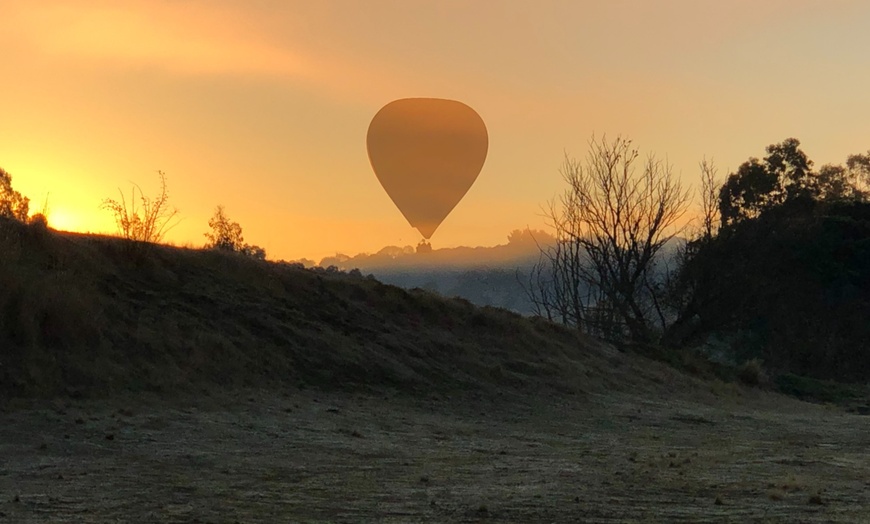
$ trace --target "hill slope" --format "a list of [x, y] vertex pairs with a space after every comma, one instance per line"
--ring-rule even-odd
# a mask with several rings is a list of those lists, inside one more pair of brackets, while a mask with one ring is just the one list
[[136, 246], [114, 238], [54, 232], [11, 222], [0, 223], [0, 391], [5, 395], [103, 394], [119, 390], [173, 391], [213, 386], [312, 386], [325, 389], [392, 388], [417, 393], [448, 389], [496, 390], [504, 387], [532, 391], [592, 391], [603, 387], [636, 390], [666, 382], [677, 384], [692, 381], [666, 367], [620, 353], [596, 341], [554, 325], [491, 308], [478, 308], [461, 299], [447, 300], [422, 290], [406, 291], [371, 279], [256, 260], [217, 252], [152, 245], [145, 256], [137, 256]]

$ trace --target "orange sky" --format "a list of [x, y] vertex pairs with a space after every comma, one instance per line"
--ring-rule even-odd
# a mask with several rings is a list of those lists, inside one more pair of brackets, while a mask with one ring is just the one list
[[391, 202], [369, 167], [365, 141], [369, 121], [385, 103], [402, 97], [434, 97], [460, 100], [478, 111], [488, 127], [489, 153], [478, 180], [431, 239], [434, 247], [501, 244], [513, 228], [541, 227], [540, 206], [562, 188], [558, 170], [564, 150], [581, 157], [591, 133], [629, 136], [644, 150], [664, 155], [693, 184], [701, 157], [714, 157], [723, 172], [784, 138], [796, 136], [815, 163], [843, 162], [848, 154], [870, 150], [870, 3], [862, 0], [681, 0], [633, 1], [385, 0], [345, 1], [189, 0], [185, 1], [3, 0], [0, 4], [0, 50], [4, 79], [0, 87], [0, 166], [12, 173], [14, 186], [40, 207], [47, 194], [54, 227], [99, 232], [112, 231], [111, 215], [99, 209], [100, 200], [137, 181], [148, 194], [156, 190], [158, 169], [166, 172], [172, 199], [184, 219], [167, 237], [172, 243], [202, 245], [208, 220], [218, 203], [243, 227], [246, 241], [264, 247], [271, 259], [319, 258], [337, 253], [373, 252], [388, 244], [415, 244], [421, 239]]

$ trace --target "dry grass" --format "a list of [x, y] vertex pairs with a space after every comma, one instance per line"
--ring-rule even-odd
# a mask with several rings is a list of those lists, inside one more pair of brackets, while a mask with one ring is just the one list
[[[154, 245], [145, 259], [130, 256], [124, 240], [109, 237], [63, 233], [8, 222], [0, 231], [0, 343], [4, 346], [2, 395], [106, 394], [118, 390], [195, 390], [204, 386], [237, 387], [264, 385], [354, 389], [386, 386], [418, 395], [437, 390], [471, 390], [495, 393], [504, 387], [529, 391], [583, 392], [607, 387], [630, 388], [656, 387], [675, 380], [665, 366], [644, 364], [591, 339], [555, 325], [493, 308], [478, 308], [461, 299], [445, 299], [424, 290], [408, 291], [356, 275], [302, 268], [214, 251]], [[678, 385], [691, 380], [676, 373]]]
[[509, 394], [495, 399], [448, 395], [423, 399], [385, 390], [371, 394], [288, 390], [251, 390], [172, 397], [141, 394], [119, 395], [110, 399], [42, 401], [20, 400], [16, 410], [0, 410], [0, 456], [5, 457], [0, 483], [0, 509], [9, 523], [116, 522], [385, 522], [490, 523], [662, 522], [854, 523], [870, 520], [865, 446], [870, 418], [825, 409], [754, 389], [760, 398], [744, 406], [720, 399], [703, 402], [662, 393], [657, 396], [615, 393], [578, 397]]
[[[218, 252], [155, 246], [146, 259], [133, 260], [119, 238], [68, 234], [0, 220], [0, 456], [6, 457], [0, 482], [0, 516], [15, 522], [198, 521], [501, 522], [859, 522], [868, 520], [865, 441], [868, 419], [717, 379], [705, 382], [650, 359], [627, 353], [554, 324], [417, 290], [407, 291], [360, 276], [313, 270]], [[719, 371], [685, 355], [674, 365], [713, 376]]]

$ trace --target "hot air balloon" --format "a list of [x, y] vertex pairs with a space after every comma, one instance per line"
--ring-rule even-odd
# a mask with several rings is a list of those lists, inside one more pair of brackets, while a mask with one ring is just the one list
[[367, 151], [372, 168], [384, 189], [412, 227], [416, 228], [425, 239], [429, 239], [474, 183], [485, 161], [488, 147], [488, 134], [483, 120], [472, 108], [458, 101], [432, 98], [408, 98], [393, 101], [383, 107], [372, 119], [367, 134]]

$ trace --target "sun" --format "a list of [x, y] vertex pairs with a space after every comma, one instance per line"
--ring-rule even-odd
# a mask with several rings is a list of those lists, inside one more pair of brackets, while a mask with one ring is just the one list
[[50, 209], [47, 216], [47, 221], [50, 228], [60, 231], [75, 232], [80, 232], [83, 224], [81, 218], [76, 214], [65, 209]]

